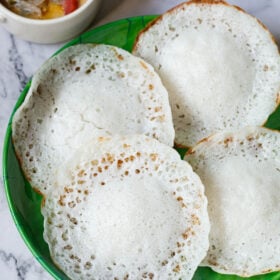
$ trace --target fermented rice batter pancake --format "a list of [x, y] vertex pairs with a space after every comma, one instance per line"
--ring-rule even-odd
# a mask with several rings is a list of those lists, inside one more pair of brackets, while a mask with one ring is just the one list
[[135, 44], [133, 53], [143, 58], [154, 66], [168, 91], [171, 104], [176, 135], [175, 141], [178, 146], [188, 147], [192, 146], [201, 139], [221, 130], [243, 127], [249, 125], [262, 125], [279, 104], [280, 80], [280, 59], [277, 45], [268, 30], [255, 18], [247, 14], [238, 7], [231, 6], [222, 1], [200, 1], [196, 0], [181, 4], [161, 16], [149, 25], [139, 36]]
[[208, 247], [209, 224], [207, 210], [207, 203], [202, 183], [189, 164], [182, 160], [176, 151], [154, 139], [140, 135], [127, 137], [116, 136], [96, 139], [83, 146], [59, 172], [57, 179], [57, 186], [52, 193], [47, 196], [42, 211], [44, 218], [44, 237], [49, 246], [52, 259], [70, 278], [75, 279], [191, 279], [197, 267], [206, 254]]
[[205, 139], [189, 151], [185, 158], [193, 167], [200, 177], [205, 187], [208, 203], [208, 209], [211, 227], [210, 236], [210, 245], [208, 253], [203, 263], [220, 273], [235, 274], [246, 277], [280, 270], [280, 265], [280, 175], [280, 132], [259, 127], [249, 127], [238, 131], [220, 133]]
[[140, 133], [153, 137], [168, 145], [173, 145], [174, 133], [171, 112], [168, 99], [168, 95], [158, 76], [150, 66], [142, 60], [119, 48], [106, 45], [83, 44], [70, 47], [47, 61], [33, 77], [32, 84], [24, 102], [14, 115], [12, 128], [15, 151], [21, 163], [22, 168], [28, 180], [32, 186], [44, 194], [48, 192], [53, 183], [54, 173], [75, 150], [93, 137], [102, 135], [119, 134], [125, 135]]

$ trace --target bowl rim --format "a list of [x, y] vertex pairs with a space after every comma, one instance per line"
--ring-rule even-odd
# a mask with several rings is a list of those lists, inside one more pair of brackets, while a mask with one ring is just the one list
[[77, 17], [91, 5], [98, 5], [102, 1], [98, 0], [86, 0], [86, 2], [76, 10], [71, 13], [64, 15], [61, 17], [50, 19], [33, 19], [22, 16], [15, 13], [10, 10], [1, 3], [0, 4], [0, 16], [7, 17], [8, 17], [18, 22], [32, 25], [36, 26], [46, 26], [56, 24], [63, 22], [71, 21], [71, 19]]

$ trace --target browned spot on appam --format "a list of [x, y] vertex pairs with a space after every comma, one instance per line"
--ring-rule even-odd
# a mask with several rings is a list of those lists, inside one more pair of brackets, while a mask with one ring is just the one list
[[118, 160], [117, 163], [117, 167], [120, 168], [121, 168], [123, 164], [123, 160]]
[[199, 218], [194, 214], [191, 215], [192, 224], [195, 225], [200, 225], [201, 223]]
[[140, 62], [139, 62], [142, 67], [146, 70], [148, 70], [148, 66], [147, 66], [145, 62], [144, 64], [144, 62], [140, 60]]
[[158, 154], [154, 153], [152, 153], [150, 154], [150, 158], [152, 161], [156, 161], [157, 157], [158, 159]]
[[180, 266], [179, 265], [175, 265], [177, 266], [172, 270], [177, 273], [180, 272]]

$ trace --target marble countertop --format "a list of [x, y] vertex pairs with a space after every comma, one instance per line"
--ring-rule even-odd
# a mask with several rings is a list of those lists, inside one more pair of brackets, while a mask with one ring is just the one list
[[[10, 34], [0, 25], [0, 128], [0, 155], [2, 159], [2, 149], [4, 136], [9, 117], [22, 89], [40, 65], [58, 49], [64, 44], [44, 45], [40, 45], [26, 42], [16, 38]], [[8, 207], [4, 191], [3, 182], [1, 178], [0, 184], [0, 279], [7, 280], [12, 280], [16, 279], [23, 280], [46, 280], [52, 278], [40, 265], [33, 257], [21, 238], [14, 224], [10, 213]], [[91, 26], [92, 27], [122, 18], [138, 15], [151, 14], [159, 14], [181, 2], [180, 0], [103, 0], [98, 15]], [[257, 17], [269, 28], [276, 38], [280, 46], [280, 0], [230, 0], [229, 2], [239, 6]]]

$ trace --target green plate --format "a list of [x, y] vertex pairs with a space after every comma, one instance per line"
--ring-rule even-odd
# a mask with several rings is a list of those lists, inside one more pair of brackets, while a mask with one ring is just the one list
[[[30, 86], [29, 82], [19, 97], [19, 98], [9, 122], [4, 143], [3, 160], [3, 169], [4, 183], [9, 207], [15, 223], [20, 233], [26, 244], [35, 257], [48, 272], [56, 279], [69, 279], [51, 260], [47, 244], [43, 241], [43, 218], [40, 212], [40, 206], [42, 197], [32, 190], [29, 184], [25, 179], [21, 171], [19, 164], [15, 155], [11, 139], [11, 121], [14, 113], [22, 103]], [[142, 16], [116, 21], [89, 31], [64, 46], [59, 52], [63, 49], [75, 44], [94, 43], [104, 43], [118, 46], [127, 50], [131, 51], [133, 44], [138, 32], [145, 27], [146, 24], [155, 18], [155, 16]], [[222, 275], [214, 272], [208, 268], [199, 268], [194, 276], [193, 280], [237, 280], [242, 278], [234, 276]], [[279, 108], [271, 117], [267, 123], [268, 127], [280, 129], [280, 112]], [[272, 273], [270, 274], [247, 278], [253, 280], [280, 280], [280, 273]], [[183, 154], [184, 150], [179, 150]]]

